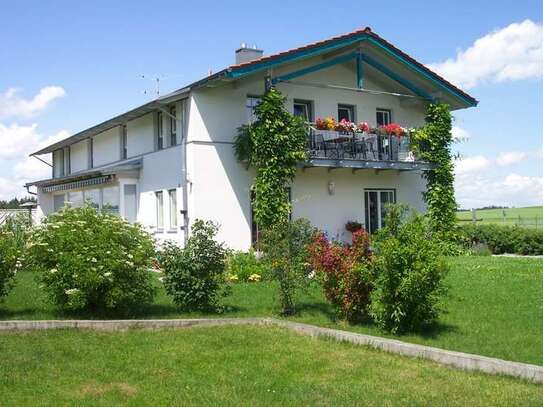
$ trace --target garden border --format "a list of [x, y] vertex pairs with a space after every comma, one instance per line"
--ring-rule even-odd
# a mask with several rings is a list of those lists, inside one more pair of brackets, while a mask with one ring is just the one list
[[148, 320], [79, 320], [13, 321], [0, 321], [0, 331], [23, 331], [76, 328], [113, 331], [138, 328], [149, 329], [172, 328], [205, 327], [233, 325], [261, 325], [276, 326], [288, 329], [304, 335], [331, 338], [341, 342], [346, 342], [368, 346], [387, 352], [434, 361], [440, 364], [454, 367], [468, 371], [480, 371], [495, 375], [503, 375], [515, 377], [543, 384], [543, 366], [534, 365], [448, 350], [405, 342], [397, 340], [299, 323], [271, 318], [256, 318], [180, 319]]

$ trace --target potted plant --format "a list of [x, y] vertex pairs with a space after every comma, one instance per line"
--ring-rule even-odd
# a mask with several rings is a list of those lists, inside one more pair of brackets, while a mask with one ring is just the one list
[[345, 226], [345, 229], [350, 232], [353, 233], [354, 233], [362, 229], [363, 229], [363, 225], [359, 222], [355, 221], [348, 221]]

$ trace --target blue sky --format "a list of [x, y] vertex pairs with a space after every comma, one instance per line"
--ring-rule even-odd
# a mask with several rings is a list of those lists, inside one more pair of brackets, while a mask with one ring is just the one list
[[469, 138], [455, 147], [465, 159], [458, 163], [457, 198], [464, 207], [490, 204], [523, 205], [543, 204], [543, 144], [539, 122], [543, 112], [543, 7], [536, 1], [517, 1], [512, 8], [509, 2], [486, 1], [424, 2], [377, 2], [344, 1], [340, 4], [331, 1], [267, 2], [231, 0], [227, 2], [162, 1], [158, 3], [144, 2], [109, 2], [38, 1], [10, 2], [3, 5], [0, 20], [0, 199], [25, 193], [19, 186], [29, 179], [43, 176], [44, 170], [37, 161], [23, 158], [39, 144], [76, 132], [149, 100], [153, 95], [154, 85], [149, 78], [160, 76], [162, 94], [233, 63], [233, 50], [242, 42], [255, 43], [268, 54], [294, 47], [366, 26], [425, 64], [431, 64], [449, 79], [461, 85], [480, 101], [480, 107], [456, 113], [456, 130]]

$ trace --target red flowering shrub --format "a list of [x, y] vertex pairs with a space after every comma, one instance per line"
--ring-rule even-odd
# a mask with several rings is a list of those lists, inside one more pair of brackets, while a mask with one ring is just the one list
[[336, 308], [340, 317], [344, 318], [350, 322], [358, 322], [368, 318], [368, 308], [372, 289], [371, 266], [372, 261], [369, 246], [369, 237], [365, 230], [361, 229], [353, 233], [353, 243], [349, 246], [330, 242], [323, 233], [318, 234], [308, 248], [309, 256], [309, 262], [316, 272], [322, 284], [325, 296]]

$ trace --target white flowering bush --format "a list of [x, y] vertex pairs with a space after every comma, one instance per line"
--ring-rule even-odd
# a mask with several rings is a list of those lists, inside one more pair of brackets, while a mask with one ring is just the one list
[[13, 280], [16, 274], [17, 270], [21, 268], [21, 258], [26, 240], [27, 233], [30, 226], [26, 218], [21, 217], [9, 218], [0, 226], [0, 299], [6, 296], [13, 284]]
[[55, 304], [65, 310], [81, 310], [98, 311], [117, 310], [126, 312], [152, 301], [155, 290], [152, 279], [151, 268], [154, 257], [154, 242], [148, 233], [144, 231], [140, 225], [133, 225], [114, 215], [97, 211], [89, 205], [82, 208], [65, 207], [58, 213], [50, 215], [43, 224], [35, 229], [30, 238], [28, 246], [28, 263], [38, 271], [39, 279]]

